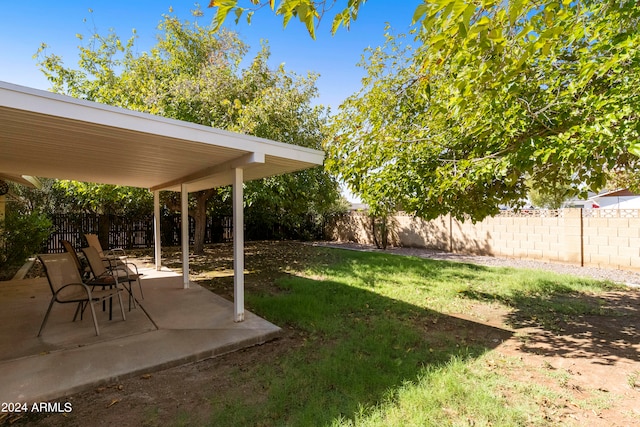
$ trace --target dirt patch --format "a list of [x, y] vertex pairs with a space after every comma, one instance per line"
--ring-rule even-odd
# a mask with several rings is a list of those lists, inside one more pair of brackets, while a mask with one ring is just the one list
[[[630, 426], [640, 424], [640, 410], [637, 405], [640, 391], [640, 293], [631, 289], [627, 292], [612, 292], [596, 297], [604, 315], [562, 317], [552, 330], [518, 323], [517, 313], [497, 304], [473, 304], [466, 312], [438, 318], [437, 328], [443, 332], [455, 334], [465, 340], [483, 339], [493, 341], [489, 347], [496, 347], [489, 362], [490, 367], [517, 380], [557, 391], [558, 399], [536, 402], [549, 425]], [[126, 380], [71, 396], [65, 399], [73, 405], [72, 413], [0, 418], [7, 425], [75, 426], [140, 425], [165, 425], [167, 419], [178, 423], [187, 414], [191, 423], [209, 424], [217, 407], [224, 404], [225, 392], [248, 386], [237, 380], [239, 372], [250, 370], [253, 365], [276, 360], [304, 343], [304, 333], [285, 326], [281, 338], [258, 347], [251, 348], [220, 357]], [[310, 246], [292, 242], [253, 242], [247, 244], [246, 264], [249, 272], [246, 277], [246, 288], [263, 292], [279, 292], [273, 283], [275, 278], [292, 268], [302, 265], [318, 255]], [[233, 293], [233, 278], [225, 274], [233, 267], [229, 245], [215, 245], [207, 248], [206, 257], [192, 257], [192, 279], [231, 300]], [[461, 330], [456, 318], [473, 321], [478, 328], [495, 327], [496, 334], [475, 334], [466, 321], [466, 330]], [[245, 395], [258, 404], [266, 398], [268, 391], [251, 389]], [[179, 251], [166, 251], [168, 266], [179, 267]], [[208, 273], [213, 257], [218, 274]], [[141, 262], [151, 262], [140, 252]], [[574, 402], [591, 402], [584, 406]]]
[[[601, 297], [611, 316], [579, 316], [563, 320], [558, 328], [552, 331], [534, 327], [517, 328], [515, 336], [501, 344], [495, 351], [496, 359], [515, 360], [521, 362], [506, 369], [501, 369], [501, 373], [508, 372], [515, 379], [557, 390], [561, 397], [555, 402], [539, 402], [540, 407], [551, 425], [570, 423], [577, 425], [583, 424], [591, 426], [632, 426], [640, 424], [640, 410], [637, 405], [640, 389], [640, 337], [638, 333], [640, 302], [640, 295], [634, 290], [627, 292], [611, 292]], [[485, 318], [485, 322], [496, 326], [510, 322], [513, 313], [503, 309], [495, 309], [488, 313], [479, 313], [475, 310], [462, 318], [474, 317], [477, 322], [479, 316]], [[578, 401], [590, 402], [590, 407], [585, 409], [572, 403]]]

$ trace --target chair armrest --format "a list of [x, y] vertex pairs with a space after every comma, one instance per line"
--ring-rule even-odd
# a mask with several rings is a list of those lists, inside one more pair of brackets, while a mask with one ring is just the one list
[[130, 271], [133, 272], [135, 271], [136, 276], [137, 275], [139, 275], [137, 265], [133, 263], [127, 261], [126, 263], [125, 261], [125, 267], [131, 270], [132, 266], [134, 271]]
[[58, 289], [56, 293], [57, 293], [61, 291], [66, 288], [71, 287], [81, 287], [85, 289], [89, 290], [88, 286], [84, 283], [80, 282], [76, 283], [69, 283], [62, 286]]
[[139, 275], [137, 267], [134, 263], [128, 262], [126, 258], [125, 259], [119, 258], [107, 258], [102, 260], [109, 262], [108, 270], [120, 270], [124, 271], [128, 273], [130, 272]]
[[[113, 276], [117, 276], [121, 278], [126, 277], [128, 280], [140, 275], [138, 272], [136, 264], [119, 265], [109, 270], [115, 275]], [[122, 272], [123, 274], [119, 276], [118, 272]], [[133, 270], [129, 268], [129, 267], [133, 267]]]
[[[72, 288], [79, 288], [83, 290], [86, 294], [86, 299], [89, 300], [91, 299], [91, 290], [86, 284], [82, 283], [70, 283], [62, 286], [55, 292], [55, 296], [56, 300], [61, 301], [65, 300], [65, 294], [64, 296], [65, 291], [69, 291], [71, 287]], [[72, 301], [77, 300], [76, 298], [71, 298], [68, 300]]]
[[115, 248], [104, 252], [104, 253], [107, 257], [111, 256], [123, 259], [127, 258], [126, 252], [121, 248]]

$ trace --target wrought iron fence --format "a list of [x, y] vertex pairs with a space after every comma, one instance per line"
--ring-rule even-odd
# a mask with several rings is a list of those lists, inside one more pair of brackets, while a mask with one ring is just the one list
[[[109, 248], [118, 247], [128, 249], [153, 247], [154, 241], [153, 217], [130, 218], [121, 216], [109, 215], [81, 214], [56, 214], [51, 217], [54, 230], [50, 236], [46, 248], [48, 253], [56, 253], [64, 251], [61, 241], [66, 240], [70, 241], [74, 247], [79, 248], [86, 245], [83, 235], [89, 233], [107, 236]], [[230, 217], [214, 218], [208, 216], [205, 231], [205, 243], [214, 243], [232, 240], [232, 222]], [[161, 219], [161, 242], [163, 246], [180, 246], [181, 234], [181, 220], [180, 215], [163, 215]], [[189, 241], [193, 243], [195, 232], [195, 220], [189, 216]]]
[[[64, 252], [61, 240], [69, 240], [77, 250], [86, 245], [84, 234], [88, 233], [97, 234], [102, 242], [108, 241], [108, 248], [118, 248], [132, 249], [154, 247], [153, 217], [151, 215], [135, 218], [111, 215], [77, 214], [56, 214], [51, 217], [54, 229], [46, 245], [46, 251], [50, 253]], [[245, 240], [275, 240], [292, 239], [311, 240], [322, 239], [325, 226], [323, 221], [319, 222], [317, 217], [310, 214], [294, 224], [286, 221], [262, 221], [258, 219], [245, 218]], [[233, 223], [230, 215], [220, 217], [207, 217], [204, 244], [233, 241]], [[179, 246], [181, 242], [181, 216], [177, 214], [163, 214], [161, 218], [161, 246]], [[193, 245], [195, 233], [195, 220], [189, 216], [189, 241]]]

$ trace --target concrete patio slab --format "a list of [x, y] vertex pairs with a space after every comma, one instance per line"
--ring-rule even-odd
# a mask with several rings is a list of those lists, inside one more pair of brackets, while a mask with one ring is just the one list
[[100, 336], [95, 336], [90, 314], [86, 313], [82, 321], [72, 322], [75, 306], [56, 304], [41, 337], [36, 336], [51, 296], [46, 279], [17, 280], [0, 283], [0, 338], [3, 344], [0, 348], [0, 401], [5, 402], [24, 402], [29, 403], [51, 401], [84, 390], [130, 377], [224, 354], [271, 340], [280, 335], [280, 328], [247, 311], [244, 323], [233, 322], [233, 303], [224, 299], [193, 283], [189, 289], [183, 289], [182, 276], [168, 270], [157, 272], [152, 269], [144, 269], [142, 306], [129, 311], [125, 300], [126, 321], [122, 321], [119, 307], [113, 306], [113, 320], [108, 320], [108, 311], [97, 310]]

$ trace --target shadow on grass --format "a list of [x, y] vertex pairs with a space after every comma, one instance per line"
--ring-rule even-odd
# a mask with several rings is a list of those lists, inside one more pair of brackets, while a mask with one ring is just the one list
[[585, 292], [579, 292], [553, 280], [540, 280], [533, 284], [537, 292], [523, 291], [515, 291], [508, 295], [470, 290], [460, 293], [466, 298], [483, 301], [497, 301], [513, 309], [506, 319], [506, 323], [515, 328], [534, 328], [535, 332], [529, 334], [522, 342], [521, 349], [540, 355], [592, 359], [594, 363], [610, 365], [621, 359], [640, 361], [640, 355], [637, 350], [640, 346], [640, 293], [631, 289], [619, 289], [597, 295]]
[[[286, 274], [276, 282], [281, 291], [247, 295], [247, 305], [255, 313], [297, 335], [299, 338], [283, 357], [258, 363], [240, 374], [236, 380], [244, 385], [240, 394], [226, 397], [213, 404], [212, 417], [216, 425], [329, 425], [337, 419], [351, 419], [361, 411], [394, 396], [397, 389], [407, 382], [417, 382], [427, 369], [438, 368], [454, 359], [463, 360], [475, 358], [510, 338], [512, 332], [445, 315], [381, 295], [368, 290], [326, 280], [316, 280]], [[255, 404], [256, 396], [261, 396], [259, 405]], [[247, 392], [254, 396], [247, 402]]]

